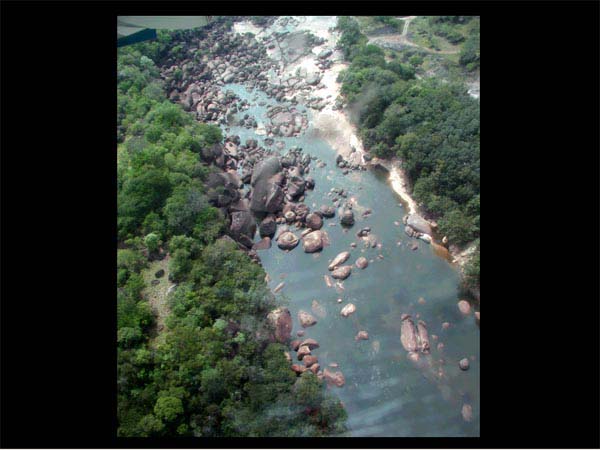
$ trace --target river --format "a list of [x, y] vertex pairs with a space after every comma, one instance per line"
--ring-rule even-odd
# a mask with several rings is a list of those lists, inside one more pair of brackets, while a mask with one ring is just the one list
[[[305, 310], [317, 318], [318, 323], [306, 330], [305, 337], [315, 338], [321, 346], [312, 353], [318, 357], [322, 369], [335, 362], [346, 378], [346, 386], [331, 388], [343, 402], [349, 415], [347, 436], [479, 436], [480, 425], [479, 418], [480, 330], [472, 314], [464, 317], [457, 308], [459, 274], [447, 261], [437, 256], [426, 242], [409, 238], [403, 231], [402, 218], [405, 212], [399, 197], [391, 188], [387, 172], [378, 170], [352, 171], [345, 177], [335, 163], [336, 153], [310, 126], [298, 137], [274, 138], [285, 143], [284, 154], [291, 146], [298, 146], [327, 165], [321, 169], [312, 161], [310, 174], [316, 181], [315, 190], [307, 191], [305, 203], [313, 210], [324, 204], [331, 205], [330, 188], [343, 188], [354, 205], [356, 223], [348, 231], [340, 227], [338, 215], [324, 221], [323, 230], [329, 234], [331, 245], [314, 254], [304, 253], [301, 245], [289, 252], [281, 251], [275, 243], [270, 249], [258, 252], [273, 289], [283, 281], [286, 286], [275, 295], [290, 309], [294, 322], [294, 335], [300, 328], [297, 316], [298, 310]], [[431, 356], [421, 355], [419, 362], [410, 361], [400, 341], [400, 317], [405, 312], [426, 322], [431, 341]], [[329, 261], [339, 253], [347, 250], [352, 252], [347, 264], [353, 264], [360, 255], [369, 259], [369, 266], [363, 270], [353, 267], [351, 276], [343, 282], [343, 289], [327, 286], [324, 279]], [[252, 105], [235, 116], [238, 120], [247, 113], [259, 123], [267, 123], [266, 106], [280, 103], [257, 90], [248, 92], [243, 85], [227, 84], [222, 90], [232, 90]], [[257, 135], [254, 130], [232, 125], [225, 135], [239, 135], [242, 142], [253, 137], [264, 147], [264, 136]], [[367, 248], [355, 233], [366, 225], [381, 244], [381, 248]], [[340, 315], [340, 309], [350, 301], [356, 306], [356, 312], [346, 319]], [[467, 423], [460, 414], [464, 403], [472, 406], [473, 420]], [[459, 370], [458, 361], [469, 357], [471, 367], [466, 371]], [[368, 331], [369, 340], [354, 341], [358, 330]], [[321, 305], [320, 317], [312, 309], [314, 299]], [[369, 207], [373, 213], [365, 218], [361, 213]], [[410, 244], [418, 242], [418, 249], [412, 251]], [[309, 125], [314, 114], [308, 109]], [[448, 329], [441, 328], [444, 322], [451, 323]], [[443, 350], [438, 350], [437, 343], [443, 343]]]

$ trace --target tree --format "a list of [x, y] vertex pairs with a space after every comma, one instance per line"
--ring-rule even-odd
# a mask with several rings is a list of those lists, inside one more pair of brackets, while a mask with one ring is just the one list
[[154, 407], [154, 412], [157, 418], [163, 421], [168, 422], [172, 422], [180, 415], [184, 412], [182, 403], [181, 399], [174, 397], [159, 397]]

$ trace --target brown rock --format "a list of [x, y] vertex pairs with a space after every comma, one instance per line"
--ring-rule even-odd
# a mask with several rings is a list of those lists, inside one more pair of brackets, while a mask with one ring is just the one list
[[430, 353], [430, 346], [428, 334], [425, 322], [419, 319], [417, 326], [419, 342], [419, 347], [422, 353]]
[[267, 318], [268, 322], [272, 325], [275, 330], [275, 338], [278, 342], [282, 343], [287, 341], [291, 337], [292, 325], [292, 319], [290, 311], [286, 307], [281, 307], [274, 310], [268, 314]]
[[324, 379], [329, 383], [327, 384], [332, 384], [338, 387], [342, 387], [345, 383], [345, 379], [341, 371], [332, 372], [325, 368], [323, 372], [323, 375]]
[[307, 339], [306, 339], [299, 344], [301, 346], [306, 346], [311, 350], [318, 348], [319, 348], [319, 344], [315, 339], [309, 338]]
[[304, 364], [306, 367], [310, 367], [318, 362], [318, 358], [316, 356], [310, 355], [305, 355], [302, 360]]
[[298, 350], [301, 345], [301, 341], [299, 340], [295, 340], [290, 343], [290, 348], [294, 351], [298, 351]]
[[315, 374], [317, 374], [320, 368], [320, 366], [317, 362], [316, 364], [311, 365], [310, 370]]
[[313, 230], [319, 230], [323, 225], [323, 219], [318, 214], [314, 213], [311, 213], [306, 216], [305, 222], [307, 226]]
[[471, 405], [467, 404], [463, 404], [461, 411], [461, 414], [463, 418], [466, 422], [471, 422], [473, 418], [473, 414]]
[[298, 374], [301, 374], [307, 370], [308, 370], [305, 366], [297, 364], [292, 364], [291, 369]]
[[292, 232], [287, 231], [278, 236], [277, 242], [278, 247], [285, 250], [290, 250], [294, 248], [298, 245], [299, 240]]
[[310, 355], [311, 353], [311, 352], [308, 346], [300, 346], [298, 350], [297, 356], [298, 360], [302, 360], [306, 355]]
[[319, 251], [323, 248], [323, 234], [320, 230], [316, 230], [309, 233], [303, 237], [302, 242], [303, 248], [306, 253], [311, 253]]

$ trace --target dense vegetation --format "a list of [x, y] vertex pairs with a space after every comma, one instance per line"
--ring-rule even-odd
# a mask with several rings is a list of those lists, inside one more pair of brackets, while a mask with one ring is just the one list
[[[173, 57], [178, 51], [168, 34], [160, 33], [158, 41], [120, 49], [118, 56], [118, 214], [117, 289], [118, 343], [118, 436], [320, 436], [343, 432], [346, 415], [338, 400], [326, 391], [315, 375], [309, 372], [297, 378], [284, 356], [285, 346], [271, 342], [265, 316], [276, 304], [264, 281], [265, 272], [230, 240], [220, 239], [225, 229], [225, 218], [208, 200], [204, 183], [209, 173], [217, 169], [202, 162], [201, 149], [221, 142], [222, 136], [218, 127], [196, 123], [192, 116], [168, 101], [154, 61]], [[149, 261], [164, 258], [169, 257], [169, 278], [179, 284], [169, 298], [170, 314], [158, 340], [154, 316], [144, 295], [144, 271]]]
[[[374, 155], [383, 158], [399, 156], [413, 185], [413, 195], [423, 206], [428, 216], [438, 220], [440, 234], [448, 236], [451, 243], [461, 246], [479, 238], [480, 196], [480, 169], [479, 152], [480, 148], [479, 103], [468, 95], [463, 85], [456, 83], [445, 83], [433, 78], [415, 79], [413, 65], [393, 60], [387, 63], [380, 47], [366, 44], [367, 40], [356, 21], [349, 17], [340, 17], [338, 23], [341, 34], [339, 45], [350, 64], [348, 69], [340, 73], [339, 80], [343, 83], [341, 91], [347, 101], [357, 123], [366, 148]], [[455, 19], [437, 18], [432, 21], [439, 24], [438, 33], [446, 33], [445, 24]], [[470, 280], [478, 279], [478, 254], [473, 260]]]

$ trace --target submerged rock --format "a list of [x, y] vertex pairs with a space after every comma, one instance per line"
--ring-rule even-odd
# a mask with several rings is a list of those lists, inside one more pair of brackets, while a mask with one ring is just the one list
[[308, 368], [317, 363], [318, 362], [318, 358], [316, 356], [312, 355], [306, 355], [302, 360], [305, 366]]
[[338, 387], [343, 387], [345, 383], [345, 379], [343, 373], [340, 371], [333, 372], [328, 370], [326, 367], [323, 372], [323, 375], [324, 379], [329, 383], [327, 384], [332, 384]]
[[460, 300], [458, 303], [458, 307], [461, 313], [465, 315], [468, 315], [470, 312], [471, 308], [469, 303], [465, 300]]
[[368, 340], [369, 338], [368, 332], [364, 331], [359, 331], [355, 337], [355, 339], [356, 341], [361, 340]]
[[327, 314], [326, 311], [323, 306], [319, 304], [316, 300], [313, 300], [311, 305], [311, 309], [316, 316], [320, 318], [325, 318]]
[[471, 422], [473, 418], [473, 413], [471, 405], [467, 404], [463, 404], [461, 411], [461, 414], [463, 418], [466, 422]]
[[345, 262], [350, 257], [350, 253], [349, 251], [346, 251], [339, 253], [333, 260], [328, 267], [328, 270], [332, 271], [333, 270], [339, 265]]

